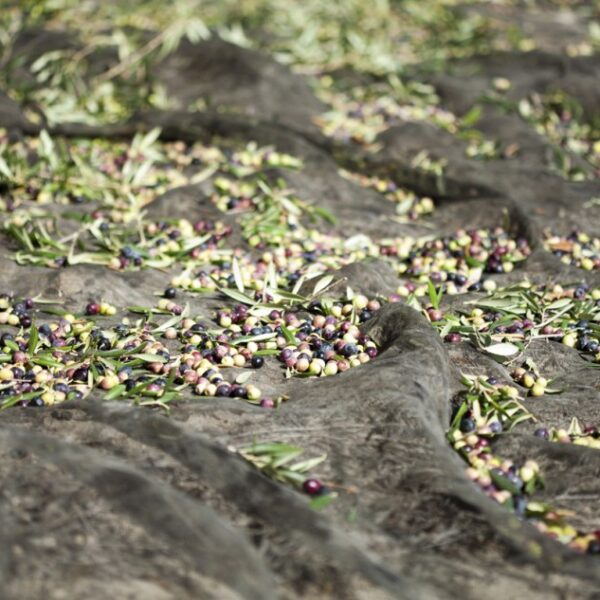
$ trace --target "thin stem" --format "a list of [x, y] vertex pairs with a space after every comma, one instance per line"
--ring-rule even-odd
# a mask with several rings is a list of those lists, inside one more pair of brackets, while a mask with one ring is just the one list
[[100, 84], [109, 81], [122, 74], [133, 65], [141, 60], [158, 48], [164, 41], [172, 31], [173, 27], [169, 27], [158, 34], [150, 40], [143, 46], [139, 49], [131, 54], [125, 59], [94, 79], [94, 83]]

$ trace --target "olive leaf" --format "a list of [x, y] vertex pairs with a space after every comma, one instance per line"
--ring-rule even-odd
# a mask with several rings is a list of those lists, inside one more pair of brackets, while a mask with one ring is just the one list
[[519, 347], [514, 344], [507, 342], [493, 344], [484, 348], [485, 351], [493, 355], [503, 357], [508, 357], [517, 354], [521, 351]]
[[334, 275], [326, 275], [326, 276], [319, 278], [313, 289], [312, 296], [316, 296], [322, 292], [329, 287], [334, 280]]

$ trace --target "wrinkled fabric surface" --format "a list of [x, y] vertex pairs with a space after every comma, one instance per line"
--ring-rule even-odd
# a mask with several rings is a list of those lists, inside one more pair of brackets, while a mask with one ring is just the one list
[[[408, 307], [390, 304], [369, 321], [368, 330], [383, 349], [377, 360], [332, 378], [284, 380], [275, 366], [262, 368], [255, 381], [291, 399], [273, 412], [230, 399], [184, 398], [174, 405], [171, 416], [96, 397], [77, 403], [39, 409], [12, 409], [0, 413], [0, 529], [3, 549], [0, 567], [3, 599], [41, 598], [257, 599], [332, 598], [371, 600], [394, 598], [600, 598], [599, 559], [573, 553], [484, 496], [465, 476], [464, 465], [446, 442], [451, 397], [460, 387], [458, 372], [493, 373], [509, 381], [509, 372], [465, 343], [448, 348], [424, 318]], [[547, 143], [524, 122], [488, 108], [480, 125], [527, 148], [523, 159], [480, 161], [465, 158], [464, 142], [426, 123], [402, 123], [381, 134], [375, 154], [350, 146], [339, 149], [320, 133], [311, 119], [324, 109], [305, 81], [263, 54], [215, 41], [180, 48], [156, 74], [183, 104], [208, 93], [217, 104], [237, 109], [235, 113], [168, 111], [137, 115], [131, 122], [103, 127], [64, 125], [49, 129], [52, 134], [122, 137], [160, 125], [164, 139], [209, 140], [213, 135], [271, 145], [304, 159], [304, 170], [283, 174], [301, 198], [316, 199], [340, 218], [339, 232], [390, 235], [451, 232], [459, 227], [494, 226], [508, 218], [511, 229], [527, 237], [534, 251], [525, 264], [497, 281], [581, 281], [583, 272], [565, 265], [542, 248], [542, 230], [550, 224], [563, 235], [575, 227], [599, 234], [600, 207], [584, 208], [585, 201], [600, 194], [599, 182], [570, 183], [546, 169]], [[567, 58], [552, 46], [524, 56], [505, 54], [458, 61], [453, 69], [432, 79], [444, 106], [461, 114], [493, 76], [512, 78], [514, 100], [559, 83], [577, 96], [588, 111], [598, 111], [599, 58]], [[119, 273], [98, 267], [77, 266], [54, 271], [15, 265], [7, 240], [1, 240], [0, 290], [22, 296], [63, 294], [67, 307], [80, 307], [97, 294], [116, 306], [151, 303], [153, 292], [164, 287], [165, 275], [157, 272]], [[547, 443], [531, 435], [533, 424], [523, 424], [513, 434], [501, 436], [494, 446], [502, 456], [536, 459], [547, 476], [543, 499], [574, 511], [587, 529], [600, 529], [600, 453], [588, 448]], [[226, 448], [250, 444], [255, 438], [283, 441], [328, 454], [321, 476], [347, 491], [320, 513], [309, 508], [305, 497], [264, 477]], [[572, 416], [597, 422], [600, 391], [598, 371], [584, 367], [575, 350], [538, 340], [528, 350], [541, 368], [556, 377], [563, 394], [526, 402], [545, 425], [565, 427]], [[392, 222], [393, 205], [338, 175], [338, 163], [365, 162], [374, 172], [393, 173], [396, 181], [439, 200], [429, 228]], [[215, 210], [200, 185], [170, 191], [149, 207], [148, 215], [208, 216]], [[369, 294], [394, 292], [398, 280], [385, 262], [344, 268], [345, 284]], [[27, 121], [19, 107], [0, 91], [0, 125], [16, 136], [36, 132], [39, 126]], [[448, 161], [444, 185], [410, 166], [415, 153], [423, 150]], [[222, 301], [215, 296], [195, 296], [189, 300], [193, 310], [213, 311]], [[34, 55], [69, 41], [49, 35], [26, 49]], [[597, 273], [584, 276], [591, 285], [600, 285]], [[454, 297], [455, 306], [469, 300], [469, 296]]]

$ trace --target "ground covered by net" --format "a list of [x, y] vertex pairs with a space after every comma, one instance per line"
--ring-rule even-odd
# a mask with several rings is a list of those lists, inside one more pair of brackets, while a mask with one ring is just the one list
[[463, 2], [445, 1], [245, 2], [99, 2], [2, 0], [0, 4], [0, 449], [2, 598], [244, 598], [592, 598], [600, 594], [600, 453], [600, 114], [598, 2]]

